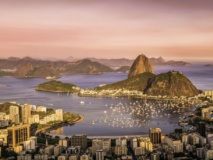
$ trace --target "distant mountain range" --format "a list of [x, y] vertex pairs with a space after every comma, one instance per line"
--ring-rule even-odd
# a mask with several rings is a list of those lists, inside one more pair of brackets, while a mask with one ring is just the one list
[[57, 77], [61, 75], [59, 74], [100, 74], [104, 72], [113, 72], [114, 70], [107, 66], [101, 64], [97, 62], [92, 62], [91, 60], [87, 59], [80, 60], [75, 62], [59, 61], [52, 61], [46, 60], [34, 59], [30, 57], [25, 57], [21, 59], [15, 57], [11, 57], [7, 59], [0, 59], [0, 68], [1, 72], [0, 76], [9, 75], [5, 73], [7, 70], [14, 70], [13, 74], [10, 73], [11, 76], [18, 77], [40, 77], [55, 76]]
[[[106, 65], [110, 67], [115, 67], [130, 66], [132, 65], [134, 60], [127, 59], [123, 58], [119, 59], [104, 59], [88, 58], [92, 61], [98, 62], [102, 64]], [[152, 58], [154, 57], [150, 58], [149, 58], [152, 65], [156, 66], [158, 65], [175, 66], [191, 66], [191, 63], [186, 62], [182, 61], [174, 61], [176, 60], [165, 61], [162, 57], [156, 58]]]
[[206, 67], [213, 67], [213, 64], [205, 64], [207, 65], [203, 65]]
[[[77, 59], [73, 57], [69, 57], [64, 60], [57, 59], [53, 58], [49, 58], [48, 60], [34, 59], [36, 58], [26, 57], [22, 58], [14, 57], [10, 57], [6, 59], [0, 59], [0, 76], [9, 76], [7, 75], [18, 77], [36, 77], [57, 76], [57, 77], [61, 74], [100, 74], [106, 72], [129, 72], [130, 66], [132, 65], [133, 61], [133, 60], [123, 58], [119, 59], [99, 59], [93, 58], [77, 60]], [[161, 57], [157, 58], [151, 58], [149, 59], [152, 65], [161, 65], [184, 66], [188, 66], [192, 64], [186, 62], [180, 61], [166, 61]], [[14, 70], [14, 74], [12, 72], [7, 70]]]

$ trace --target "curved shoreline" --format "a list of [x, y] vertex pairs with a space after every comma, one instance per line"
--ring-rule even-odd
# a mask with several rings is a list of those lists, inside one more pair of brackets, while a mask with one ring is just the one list
[[[79, 94], [79, 92], [74, 92], [60, 91], [44, 90], [39, 89], [35, 89], [35, 91], [47, 92], [54, 93], [68, 93], [77, 95], [79, 97], [84, 97], [99, 98], [111, 98], [124, 97], [135, 98], [142, 99], [157, 100], [174, 100], [172, 101], [181, 100], [185, 100], [179, 97], [175, 98], [166, 97], [166, 98], [154, 96], [148, 96], [132, 95], [87, 95]], [[186, 99], [190, 98], [192, 99], [196, 97], [186, 97]]]
[[51, 90], [37, 89], [35, 87], [35, 91], [49, 92], [56, 93], [69, 93], [73, 94], [75, 92], [63, 91], [55, 91]]
[[48, 126], [38, 129], [35, 131], [35, 135], [42, 132], [43, 133], [45, 133], [59, 128], [62, 127], [69, 125], [73, 125], [77, 123], [82, 122], [84, 120], [84, 116], [83, 115], [79, 115], [79, 117], [76, 121], [72, 122], [66, 122], [68, 123], [63, 122], [59, 123], [56, 125]]

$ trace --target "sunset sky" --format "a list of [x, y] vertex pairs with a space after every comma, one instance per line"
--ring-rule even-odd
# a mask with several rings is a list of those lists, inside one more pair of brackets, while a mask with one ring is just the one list
[[6, 57], [15, 56], [20, 57], [29, 56], [37, 58], [53, 57], [60, 58], [64, 58], [71, 56], [78, 58], [88, 57], [107, 58], [134, 58], [139, 54], [143, 53], [149, 57], [157, 57], [161, 56], [167, 59], [179, 59], [208, 60], [213, 61], [213, 0], [186, 0], [182, 1], [178, 0], [0, 0], [0, 57]]

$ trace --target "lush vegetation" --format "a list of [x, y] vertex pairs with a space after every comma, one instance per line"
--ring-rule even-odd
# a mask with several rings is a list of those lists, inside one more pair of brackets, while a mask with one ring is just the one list
[[41, 91], [59, 92], [63, 92], [70, 93], [78, 92], [79, 90], [80, 89], [76, 86], [72, 84], [67, 83], [63, 83], [59, 81], [51, 80], [53, 81], [49, 81], [41, 84], [35, 87], [37, 88], [34, 89]]
[[6, 103], [0, 104], [0, 112], [5, 112], [3, 113], [9, 114], [9, 110], [10, 106], [17, 106], [21, 107], [19, 105], [7, 102]]
[[[51, 128], [55, 128], [59, 127], [64, 124], [73, 124], [80, 119], [80, 116], [77, 114], [66, 112], [64, 112], [63, 115], [63, 121], [53, 121], [49, 122], [46, 124], [35, 124], [31, 125], [31, 130], [35, 130], [44, 128], [48, 129]], [[48, 112], [45, 114], [37, 113], [40, 115], [42, 115], [42, 118], [39, 119], [41, 119], [45, 117], [46, 116], [51, 115], [49, 114], [54, 114], [55, 112], [54, 110], [50, 109], [49, 112]]]
[[107, 89], [112, 89], [112, 90], [116, 89], [120, 89], [135, 90], [144, 91], [144, 90], [147, 86], [148, 81], [149, 79], [154, 77], [155, 75], [149, 72], [145, 72], [147, 73], [143, 73], [133, 77], [131, 77], [125, 80], [121, 81], [111, 84], [110, 84], [100, 87], [94, 89], [100, 90]]
[[74, 122], [80, 118], [78, 114], [68, 113], [70, 112], [64, 112], [63, 116], [64, 122], [74, 123]]
[[55, 114], [55, 111], [51, 108], [47, 108], [47, 112], [46, 113], [44, 112], [32, 111], [31, 114], [33, 115], [38, 114], [40, 119], [42, 119], [47, 116], [53, 114]]
[[0, 77], [3, 76], [12, 76], [14, 74], [11, 72], [0, 71]]
[[148, 86], [146, 90], [145, 91], [146, 94], [150, 95], [154, 95], [159, 96], [157, 95], [168, 96], [194, 96], [198, 94], [199, 94], [199, 90], [190, 82], [190, 80], [181, 73], [176, 71], [171, 71], [169, 72], [160, 74], [156, 76], [150, 81]]
[[42, 77], [53, 76], [58, 77], [60, 76], [59, 71], [52, 66], [50, 65], [45, 65], [47, 66], [34, 67], [34, 69], [29, 71], [26, 75], [26, 76], [31, 77]]
[[191, 82], [191, 81], [180, 72], [176, 71], [168, 71], [170, 72], [159, 74], [160, 75], [155, 75], [149, 72], [147, 72], [134, 76], [131, 77], [125, 80], [99, 87], [95, 88], [97, 90], [114, 90], [119, 89], [134, 90], [141, 91], [146, 94], [152, 96], [160, 96], [158, 95], [165, 96], [188, 96], [186, 97], [194, 96], [200, 93], [200, 92]]

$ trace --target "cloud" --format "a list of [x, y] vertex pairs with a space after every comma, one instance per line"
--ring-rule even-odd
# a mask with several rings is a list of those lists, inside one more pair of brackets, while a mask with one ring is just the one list
[[59, 0], [15, 0], [8, 0], [6, 1], [0, 1], [0, 13], [1, 17], [0, 26], [0, 49], [1, 55], [12, 55], [19, 53], [32, 55], [55, 54], [61, 54], [57, 56], [66, 56], [71, 53], [80, 53], [81, 56], [90, 57], [94, 56], [121, 57], [133, 57], [143, 51], [154, 56], [158, 54], [170, 57], [171, 53], [176, 57], [192, 57], [192, 55], [198, 57], [205, 56], [213, 59], [212, 53], [213, 35], [213, 22], [210, 17], [213, 17], [213, 1], [207, 0], [199, 1], [201, 0], [186, 0], [181, 3], [177, 0], [164, 0], [160, 1], [156, 0], [134, 0], [130, 1], [124, 0], [120, 0], [116, 1], [112, 0], [105, 1], [93, 0]]

